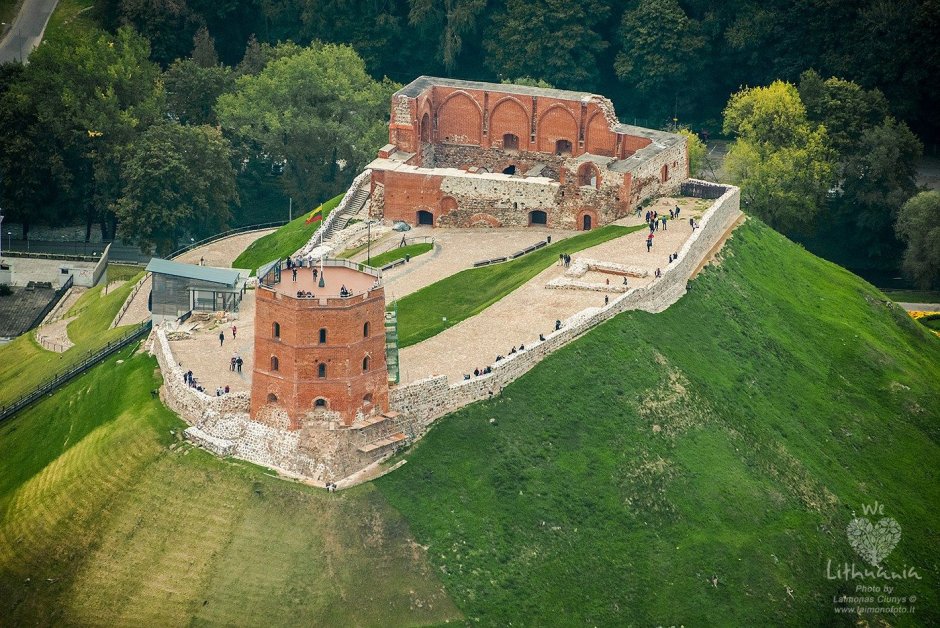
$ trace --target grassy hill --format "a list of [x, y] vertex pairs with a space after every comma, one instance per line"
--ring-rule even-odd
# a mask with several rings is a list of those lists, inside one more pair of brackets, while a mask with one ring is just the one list
[[[307, 212], [277, 230], [255, 241], [244, 250], [232, 263], [233, 268], [251, 269], [253, 273], [257, 268], [276, 259], [292, 255], [308, 241], [320, 226], [321, 221], [305, 224], [311, 212]], [[343, 198], [343, 193], [322, 204], [324, 220]]]
[[177, 440], [181, 423], [148, 394], [160, 382], [153, 359], [127, 351], [0, 428], [0, 617], [12, 625], [52, 623], [302, 625], [411, 625], [460, 620], [487, 625], [849, 625], [858, 618], [834, 614], [832, 596], [853, 594], [857, 583], [826, 579], [827, 562], [864, 564], [845, 539], [848, 522], [876, 499], [903, 529], [900, 542], [882, 564], [892, 571], [913, 565], [922, 579], [890, 582], [898, 595], [919, 597], [914, 614], [882, 618], [892, 625], [937, 625], [940, 477], [940, 341], [864, 281], [809, 254], [753, 220], [728, 241], [720, 260], [692, 282], [691, 292], [663, 314], [629, 313], [608, 322], [546, 360], [495, 398], [447, 416], [406, 456], [409, 464], [374, 483], [332, 495], [278, 479], [258, 467], [234, 460], [218, 460]]
[[422, 549], [411, 543], [407, 525], [371, 485], [335, 494], [280, 480], [262, 468], [238, 461], [222, 461], [181, 441], [183, 423], [149, 394], [160, 383], [155, 359], [127, 350], [0, 427], [0, 619], [0, 624], [192, 625], [219, 624], [251, 626], [429, 624], [460, 617], [426, 563]]
[[634, 312], [619, 316], [546, 360], [491, 401], [475, 404], [446, 418], [407, 456], [409, 464], [378, 481], [379, 488], [404, 516], [442, 574], [446, 587], [470, 621], [494, 625], [812, 625], [854, 623], [854, 617], [834, 614], [833, 595], [853, 594], [857, 583], [826, 579], [827, 562], [864, 564], [847, 543], [845, 530], [854, 513], [877, 500], [902, 528], [901, 542], [883, 563], [889, 569], [914, 566], [923, 580], [890, 582], [899, 594], [919, 597], [914, 615], [885, 619], [892, 624], [940, 622], [940, 600], [937, 596], [940, 486], [940, 342], [872, 287], [838, 267], [814, 257], [753, 220], [739, 228], [723, 252], [721, 266], [708, 268], [679, 302], [661, 314]]

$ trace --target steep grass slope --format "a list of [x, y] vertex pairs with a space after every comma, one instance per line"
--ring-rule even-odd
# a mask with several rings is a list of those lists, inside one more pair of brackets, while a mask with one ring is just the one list
[[411, 542], [407, 524], [371, 486], [334, 494], [277, 479], [263, 469], [236, 461], [223, 461], [180, 441], [182, 423], [149, 393], [161, 383], [154, 359], [126, 350], [0, 427], [0, 625], [237, 625], [241, 626], [429, 624], [460, 617], [425, 560], [422, 549]]
[[845, 561], [871, 569], [849, 545], [845, 528], [865, 504], [883, 503], [883, 513], [869, 518], [893, 517], [903, 529], [899, 544], [881, 563], [889, 572], [914, 567], [920, 577], [888, 582], [898, 597], [916, 596], [913, 614], [880, 616], [892, 625], [940, 623], [938, 568], [940, 481], [940, 342], [872, 287], [839, 267], [814, 257], [757, 222], [750, 221], [736, 231], [722, 253], [721, 265], [706, 268], [679, 302], [656, 316], [638, 311], [619, 316], [551, 357], [490, 401], [473, 405], [443, 419], [407, 456], [409, 463], [376, 483], [403, 516], [442, 574], [447, 589], [470, 621], [491, 625], [817, 625], [854, 623], [856, 616], [837, 614], [832, 596], [855, 595], [859, 584], [883, 586], [886, 581], [829, 579]]

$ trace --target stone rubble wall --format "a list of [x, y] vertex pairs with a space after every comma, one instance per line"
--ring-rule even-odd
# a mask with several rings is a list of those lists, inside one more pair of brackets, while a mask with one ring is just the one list
[[304, 246], [294, 254], [298, 256], [319, 257], [330, 252], [323, 253], [314, 250], [322, 247], [318, 243], [320, 239], [332, 225], [336, 218], [340, 215], [344, 213], [358, 190], [371, 180], [372, 170], [367, 168], [362, 171], [353, 181], [347, 190], [340, 202], [321, 223], [319, 227]]
[[731, 186], [701, 217], [700, 226], [681, 247], [678, 259], [665, 270], [660, 278], [645, 286], [634, 288], [615, 298], [607, 306], [587, 308], [565, 320], [561, 329], [548, 335], [544, 342], [526, 343], [526, 350], [509, 356], [491, 366], [493, 373], [450, 384], [446, 376], [435, 376], [395, 387], [390, 392], [390, 404], [397, 412], [418, 417], [424, 426], [429, 426], [434, 420], [466, 405], [491, 397], [532, 368], [546, 357], [597, 325], [627, 310], [641, 310], [653, 313], [662, 312], [684, 295], [691, 274], [739, 217], [740, 190]]

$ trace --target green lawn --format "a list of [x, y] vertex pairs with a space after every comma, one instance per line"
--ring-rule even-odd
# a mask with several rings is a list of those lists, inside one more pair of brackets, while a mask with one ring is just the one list
[[433, 248], [433, 243], [419, 243], [417, 244], [407, 245], [403, 247], [396, 248], [372, 257], [370, 265], [375, 268], [379, 268], [384, 265], [409, 255], [413, 258], [424, 253], [431, 251]]
[[850, 583], [826, 578], [827, 561], [871, 568], [851, 549], [844, 530], [854, 515], [877, 500], [903, 530], [899, 545], [881, 564], [896, 572], [912, 565], [923, 579], [891, 581], [897, 595], [918, 597], [914, 615], [864, 617], [866, 625], [938, 625], [937, 554], [940, 532], [940, 341], [875, 289], [847, 271], [812, 256], [753, 219], [738, 229], [723, 251], [720, 265], [707, 267], [680, 301], [660, 314], [630, 312], [619, 316], [554, 354], [491, 400], [475, 404], [444, 418], [405, 456], [409, 464], [377, 481], [379, 489], [407, 519], [470, 624], [550, 626], [856, 625], [857, 615], [835, 615], [833, 596], [855, 593], [856, 584], [886, 584], [870, 578]]
[[109, 263], [107, 267], [108, 282], [123, 281], [127, 281], [137, 276], [143, 269], [143, 267], [136, 265]]
[[884, 292], [888, 297], [897, 302], [916, 303], [940, 303], [940, 291], [895, 290]]
[[[21, 0], [0, 0], [0, 22], [3, 22], [10, 25], [17, 13], [17, 10], [20, 4]], [[3, 27], [0, 27], [0, 36], [4, 33]]]
[[519, 287], [558, 260], [561, 253], [573, 253], [645, 228], [645, 225], [629, 227], [611, 225], [562, 240], [514, 260], [491, 266], [465, 270], [437, 282], [405, 297], [398, 301], [398, 325], [400, 346], [405, 347], [418, 343], [482, 311]]
[[279, 479], [260, 467], [233, 460], [220, 460], [181, 441], [183, 423], [148, 392], [161, 384], [154, 359], [130, 347], [42, 402], [0, 426], [0, 612], [4, 625], [128, 625], [151, 626], [231, 625], [252, 626], [370, 626], [440, 624], [460, 617], [403, 520], [371, 485], [335, 494]]
[[28, 333], [0, 347], [0, 406], [11, 402], [79, 361], [90, 352], [100, 348], [130, 331], [130, 325], [108, 329], [114, 317], [128, 296], [133, 286], [143, 272], [139, 272], [128, 282], [102, 297], [103, 285], [90, 289], [69, 309], [68, 316], [79, 316], [68, 325], [68, 334], [75, 346], [61, 354], [45, 350], [35, 340], [33, 332]]
[[69, 30], [76, 32], [89, 31], [99, 27], [91, 15], [95, 0], [59, 0], [48, 22], [44, 35], [44, 40], [50, 40]]
[[[305, 244], [316, 231], [321, 224], [320, 220], [307, 226], [305, 222], [311, 212], [307, 212], [275, 231], [257, 240], [247, 247], [233, 262], [232, 267], [237, 268], [251, 269], [253, 274], [260, 266], [279, 258], [285, 258], [294, 253]], [[323, 221], [342, 199], [342, 194], [323, 203]]]

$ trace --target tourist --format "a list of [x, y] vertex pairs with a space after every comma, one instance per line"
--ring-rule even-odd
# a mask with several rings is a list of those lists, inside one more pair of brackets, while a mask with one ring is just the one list
[[675, 218], [674, 211], [671, 207], [669, 211], [669, 216], [671, 219]]
[[555, 329], [556, 331], [561, 329], [562, 324], [560, 320], [556, 319], [555, 325]]
[[628, 280], [627, 276], [624, 276], [623, 279], [623, 286], [627, 286], [628, 284]]
[[661, 272], [660, 268], [657, 268], [654, 275], [655, 278], [660, 278], [661, 276]]
[[690, 217], [689, 220], [689, 224], [693, 229], [694, 231], [694, 218]]
[[607, 278], [605, 279], [606, 285], [610, 286], [610, 282], [609, 278]]
[[605, 305], [608, 305], [609, 303], [609, 296], [607, 295], [605, 295], [604, 300]]
[[199, 265], [204, 267], [205, 263], [204, 257], [200, 257]]
[[219, 331], [221, 332], [219, 334], [220, 346], [222, 346], [224, 342], [224, 332]]
[[224, 393], [227, 394], [230, 392], [230, 388], [227, 384], [224, 388]]
[[540, 333], [539, 336], [539, 341], [544, 342], [545, 340], [544, 334]]
[[525, 349], [524, 345], [521, 344], [519, 348], [520, 353], [521, 352], [525, 350]]
[[661, 218], [662, 226], [663, 230], [667, 230], [667, 220], [666, 216], [662, 216]]
[[509, 354], [511, 355], [516, 353], [516, 351], [517, 351], [515, 346], [513, 346], [510, 351]]
[[464, 374], [463, 377], [464, 381], [469, 380], [471, 379], [471, 375], [469, 374]]
[[297, 280], [297, 272], [298, 272], [296, 268], [293, 268], [292, 271], [292, 278], [293, 282], [296, 282]]
[[479, 368], [475, 368], [473, 372], [474, 376], [479, 376], [481, 371], [480, 370]]
[[404, 234], [403, 235], [399, 245], [399, 248], [405, 247], [406, 245], [406, 238]]
[[318, 271], [314, 266], [312, 273], [314, 281], [316, 281], [318, 277]]
[[238, 373], [242, 372], [243, 359], [239, 356], [236, 361], [236, 368]]
[[236, 368], [236, 363], [237, 361], [236, 356], [233, 355], [230, 362], [230, 371], [234, 372]]
[[221, 387], [217, 387], [216, 392], [216, 396], [219, 397], [222, 395], [222, 389]]
[[651, 249], [653, 242], [653, 237], [654, 237], [652, 233], [650, 233], [646, 241], [648, 253], [652, 250]]
[[232, 328], [233, 340], [236, 338], [237, 330], [236, 326], [233, 324]]
[[680, 207], [677, 205], [675, 209], [675, 217], [678, 218], [680, 213]]
[[668, 258], [668, 263], [671, 264], [673, 260], [673, 257], [671, 253]]

